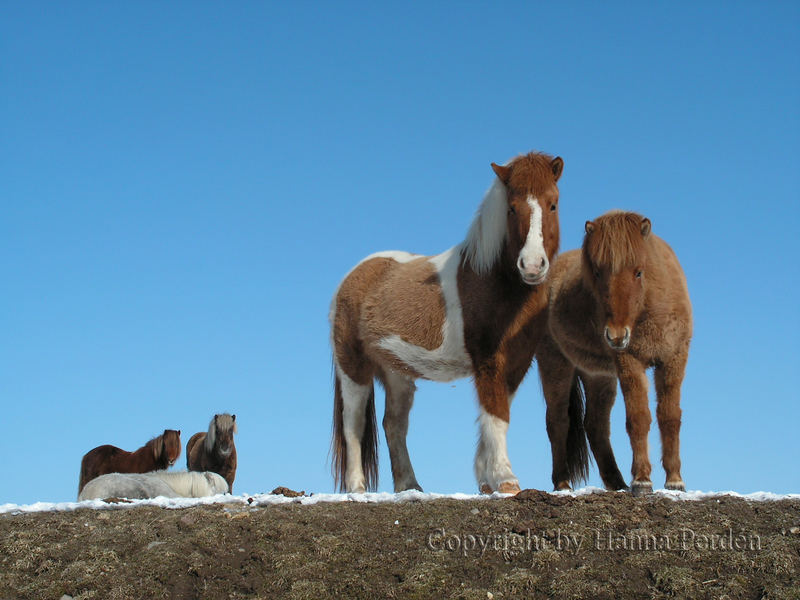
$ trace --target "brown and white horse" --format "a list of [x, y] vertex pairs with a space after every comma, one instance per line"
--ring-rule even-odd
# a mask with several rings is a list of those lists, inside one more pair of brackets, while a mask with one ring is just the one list
[[[626, 426], [633, 452], [631, 491], [637, 495], [652, 491], [648, 444], [651, 416], [648, 404], [648, 367], [654, 367], [658, 419], [667, 489], [686, 489], [680, 473], [679, 436], [681, 421], [680, 393], [692, 332], [692, 313], [685, 276], [672, 249], [659, 237], [651, 233], [651, 221], [635, 213], [614, 211], [586, 223], [583, 247], [558, 256], [549, 279], [550, 295], [548, 330], [537, 349], [536, 357], [547, 406], [547, 428], [553, 454], [553, 482], [556, 489], [565, 489], [586, 476], [588, 468], [584, 429], [606, 488], [626, 489], [610, 444], [610, 414], [619, 380], [626, 406]], [[584, 385], [587, 411], [584, 418], [579, 385]]]
[[85, 454], [82, 459], [79, 480], [79, 493], [89, 481], [101, 475], [114, 472], [125, 473], [143, 473], [156, 470], [166, 469], [174, 464], [181, 452], [180, 430], [164, 430], [163, 434], [152, 439], [135, 451], [129, 452], [112, 445], [104, 445], [96, 447]]
[[335, 484], [349, 492], [360, 492], [377, 487], [377, 432], [373, 384], [376, 377], [386, 389], [384, 428], [390, 455], [395, 490], [420, 489], [406, 447], [409, 411], [412, 405], [417, 377], [442, 382], [469, 376], [474, 377], [480, 407], [478, 444], [474, 467], [480, 491], [518, 492], [519, 484], [508, 459], [506, 444], [511, 399], [530, 366], [536, 345], [545, 325], [544, 312], [547, 302], [546, 277], [559, 243], [557, 182], [563, 170], [563, 160], [535, 152], [517, 157], [505, 166], [491, 165], [497, 176], [484, 198], [465, 240], [442, 254], [427, 257], [398, 251], [376, 253], [364, 259], [344, 278], [334, 297], [330, 312], [335, 379], [332, 452]]

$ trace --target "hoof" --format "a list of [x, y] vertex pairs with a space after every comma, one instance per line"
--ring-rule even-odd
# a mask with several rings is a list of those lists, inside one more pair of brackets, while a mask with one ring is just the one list
[[607, 478], [603, 478], [604, 486], [606, 490], [611, 491], [628, 491], [629, 487], [624, 480], [621, 475], [617, 474], [616, 476], [611, 476]]
[[521, 490], [519, 484], [515, 481], [511, 482], [504, 482], [499, 485], [498, 492], [508, 494], [518, 494]]
[[685, 492], [686, 490], [685, 483], [682, 481], [675, 481], [671, 482], [667, 482], [664, 487], [668, 490], [671, 490]]
[[638, 497], [647, 495], [653, 492], [652, 482], [646, 481], [634, 481], [631, 486], [631, 492], [634, 497]]
[[630, 487], [625, 484], [620, 485], [619, 487], [615, 486], [605, 486], [606, 491], [611, 491], [609, 492], [618, 491], [628, 492], [630, 491]]
[[480, 493], [483, 494], [489, 495], [493, 493], [494, 491], [489, 485], [484, 483], [480, 485]]
[[558, 483], [554, 486], [554, 491], [572, 491], [572, 489], [568, 481], [562, 481]]

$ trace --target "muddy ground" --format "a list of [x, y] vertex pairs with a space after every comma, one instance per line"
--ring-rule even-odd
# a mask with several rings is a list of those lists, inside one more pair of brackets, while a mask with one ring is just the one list
[[660, 495], [636, 499], [621, 493], [568, 497], [527, 490], [513, 498], [460, 501], [449, 499], [395, 503], [336, 503], [264, 505], [220, 504], [174, 509], [141, 506], [115, 509], [0, 515], [0, 598], [60, 599], [64, 593], [77, 599], [186, 598], [464, 598], [661, 598], [800, 599], [800, 500], [756, 502], [730, 497], [678, 502]]

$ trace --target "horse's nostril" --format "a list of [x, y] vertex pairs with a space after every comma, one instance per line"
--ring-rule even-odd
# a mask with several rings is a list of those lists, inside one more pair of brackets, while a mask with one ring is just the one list
[[546, 263], [546, 258], [544, 257], [542, 257], [540, 266], [543, 268], [545, 267]]

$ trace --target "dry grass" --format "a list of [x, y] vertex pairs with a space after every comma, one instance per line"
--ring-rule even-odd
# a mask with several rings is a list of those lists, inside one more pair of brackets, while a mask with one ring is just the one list
[[[754, 503], [732, 498], [681, 503], [658, 497], [635, 499], [623, 494], [602, 494], [571, 499], [527, 491], [514, 499], [461, 502], [449, 500], [372, 505], [358, 503], [251, 507], [217, 505], [174, 510], [145, 507], [0, 516], [0, 598], [59, 598], [66, 593], [76, 599], [157, 598], [296, 598], [348, 597], [496, 599], [528, 597], [567, 598], [767, 598], [781, 600], [800, 598], [800, 533], [800, 501]], [[679, 544], [682, 531], [692, 531], [697, 539], [723, 538], [725, 533], [757, 535], [759, 547], [732, 550]], [[641, 540], [667, 538], [674, 540], [669, 548], [641, 548]], [[626, 547], [608, 548], [608, 535]]]

